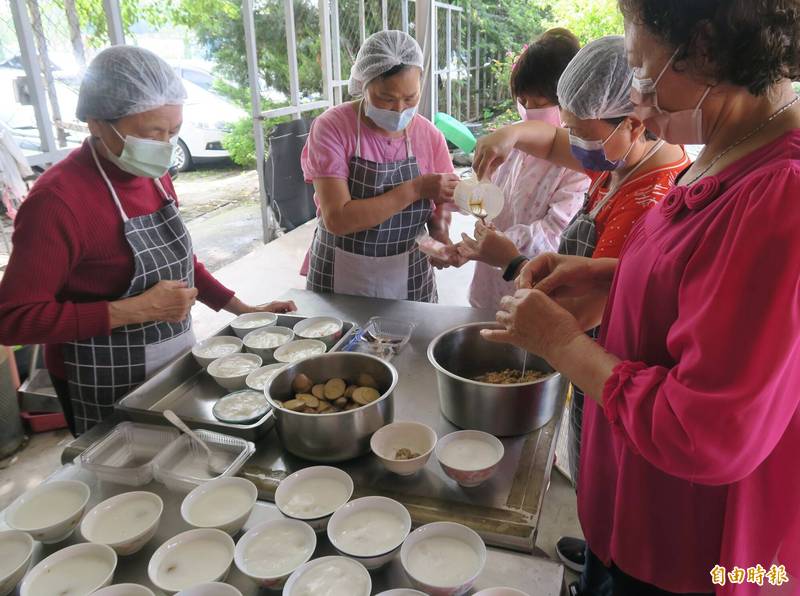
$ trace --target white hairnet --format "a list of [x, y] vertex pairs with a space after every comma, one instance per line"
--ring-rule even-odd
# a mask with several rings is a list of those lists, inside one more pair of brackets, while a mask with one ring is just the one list
[[85, 121], [89, 118], [101, 120], [113, 120], [159, 108], [166, 105], [182, 105], [187, 97], [184, 86], [172, 67], [151, 51], [133, 46], [121, 45], [110, 47], [96, 56], [87, 68], [81, 84], [76, 113], [79, 120]]
[[406, 65], [424, 68], [422, 51], [416, 40], [407, 33], [397, 30], [389, 30], [375, 33], [365, 40], [358, 52], [356, 59], [352, 67], [349, 82], [349, 93], [353, 96], [363, 95], [365, 88], [371, 81], [395, 67], [401, 65]]
[[630, 99], [633, 75], [633, 71], [628, 64], [623, 36], [609, 36], [591, 42], [581, 49], [566, 68], [558, 83], [557, 94], [561, 108], [571, 112], [581, 119], [612, 119], [630, 116], [634, 111], [634, 105]]

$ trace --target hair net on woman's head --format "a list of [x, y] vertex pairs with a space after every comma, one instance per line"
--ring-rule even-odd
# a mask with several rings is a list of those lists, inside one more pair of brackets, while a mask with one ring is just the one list
[[151, 51], [138, 47], [122, 45], [108, 48], [96, 56], [89, 65], [81, 83], [76, 114], [79, 120], [86, 121], [90, 118], [101, 120], [113, 120], [159, 108], [166, 105], [182, 105], [187, 97], [184, 86], [172, 67]]
[[376, 33], [367, 38], [359, 50], [351, 71], [349, 83], [349, 93], [354, 96], [363, 95], [365, 88], [371, 81], [395, 67], [401, 65], [406, 65], [424, 68], [422, 51], [416, 40], [407, 33], [397, 30], [389, 30]]
[[610, 36], [593, 41], [580, 50], [566, 68], [559, 81], [557, 91], [560, 107], [573, 113], [580, 119], [612, 119], [630, 116], [634, 111], [634, 105], [630, 98], [633, 75], [633, 71], [628, 64], [623, 36]]

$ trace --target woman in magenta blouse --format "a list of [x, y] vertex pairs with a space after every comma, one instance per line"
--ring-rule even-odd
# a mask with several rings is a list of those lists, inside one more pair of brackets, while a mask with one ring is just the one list
[[[704, 144], [706, 148], [663, 201], [636, 224], [618, 260], [545, 255], [530, 263], [521, 278], [522, 290], [505, 300], [497, 318], [507, 329], [487, 334], [490, 339], [512, 343], [538, 353], [595, 399], [586, 402], [578, 502], [580, 518], [591, 553], [612, 570], [615, 594], [800, 594], [800, 424], [800, 104], [789, 80], [800, 76], [800, 5], [794, 0], [622, 0], [629, 62], [637, 70], [633, 98], [647, 127], [670, 143]], [[603, 332], [598, 346], [582, 332], [602, 319]]]

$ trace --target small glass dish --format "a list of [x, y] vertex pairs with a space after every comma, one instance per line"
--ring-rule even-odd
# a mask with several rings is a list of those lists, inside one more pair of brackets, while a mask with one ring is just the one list
[[369, 351], [382, 358], [387, 359], [399, 354], [409, 341], [416, 326], [416, 323], [391, 319], [382, 317], [373, 317], [367, 322], [361, 334], [361, 340], [369, 347]]
[[95, 473], [98, 478], [110, 482], [133, 486], [144, 486], [153, 480], [153, 462], [155, 457], [179, 437], [179, 431], [170, 427], [123, 422], [118, 425], [105, 436], [89, 447], [80, 457], [81, 463], [84, 468]]
[[182, 435], [158, 455], [154, 461], [154, 478], [172, 490], [186, 492], [207, 481], [218, 477], [235, 475], [256, 450], [254, 444], [243, 439], [205, 430], [195, 430], [196, 434], [206, 443], [213, 453], [222, 455], [229, 463], [223, 474], [215, 474], [209, 468], [207, 455], [202, 446], [186, 435]]

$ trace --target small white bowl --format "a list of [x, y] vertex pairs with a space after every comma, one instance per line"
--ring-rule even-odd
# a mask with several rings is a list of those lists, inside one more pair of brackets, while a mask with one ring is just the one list
[[[267, 382], [285, 366], [286, 364], [278, 363], [263, 366], [250, 373], [246, 378], [245, 383], [248, 388], [256, 391], [263, 392]], [[263, 383], [260, 377], [264, 376]]]
[[177, 596], [242, 596], [241, 592], [235, 587], [225, 583], [217, 582], [210, 582], [197, 585], [181, 591]]
[[[81, 533], [88, 542], [110, 546], [120, 557], [137, 553], [156, 533], [164, 507], [162, 499], [154, 493], [142, 491], [134, 491], [117, 495], [102, 502], [90, 510], [81, 523]], [[129, 528], [124, 527], [126, 523], [130, 524]]]
[[[237, 568], [263, 588], [276, 590], [282, 587], [290, 575], [298, 568], [308, 562], [313, 555], [317, 544], [316, 533], [307, 523], [291, 519], [268, 520], [257, 525], [245, 533], [237, 544], [234, 558]], [[287, 544], [295, 538], [301, 540], [302, 549], [293, 560], [286, 562], [285, 568], [271, 572], [259, 571], [252, 566], [252, 561], [271, 561], [285, 553]], [[290, 532], [293, 536], [289, 537]]]
[[327, 346], [324, 342], [317, 340], [306, 339], [292, 341], [276, 349], [274, 353], [274, 359], [278, 362], [290, 364], [309, 358], [321, 355], [327, 352]]
[[0, 596], [7, 596], [12, 593], [27, 571], [34, 549], [34, 541], [28, 533], [17, 530], [0, 531]]
[[379, 593], [375, 596], [429, 596], [424, 593], [417, 590], [412, 589], [408, 588], [399, 588], [397, 589], [393, 589]]
[[[389, 471], [402, 476], [409, 476], [424, 468], [437, 444], [437, 435], [432, 428], [424, 424], [413, 422], [396, 422], [387, 425], [378, 430], [371, 438], [370, 445], [373, 452], [381, 462]], [[408, 448], [413, 452], [420, 453], [418, 457], [407, 460], [394, 459], [396, 452], [402, 448]]]
[[[215, 528], [234, 535], [240, 531], [249, 517], [258, 497], [258, 490], [252, 482], [244, 478], [236, 477], [220, 477], [201, 484], [190, 492], [184, 499], [181, 506], [181, 515], [188, 524], [197, 528]], [[207, 509], [208, 513], [202, 512], [203, 508]]]
[[155, 596], [153, 592], [148, 588], [139, 584], [127, 583], [112, 585], [93, 593], [91, 596]]
[[[410, 534], [401, 548], [401, 562], [404, 569], [413, 586], [431, 596], [461, 596], [467, 593], [474, 585], [485, 565], [487, 556], [485, 544], [477, 533], [463, 525], [449, 522], [436, 522], [422, 526]], [[465, 578], [455, 585], [451, 585], [428, 578], [415, 577], [409, 568], [409, 558], [416, 546], [427, 539], [451, 539], [462, 543], [473, 550], [477, 557], [479, 563], [469, 578]], [[447, 566], [447, 560], [443, 556], [440, 562], [443, 568]]]
[[[246, 388], [246, 379], [249, 374], [262, 366], [262, 358], [256, 354], [242, 353], [236, 353], [214, 360], [207, 368], [207, 372], [215, 381], [220, 386], [231, 391], [240, 390]], [[240, 363], [243, 371], [233, 373], [225, 371], [225, 367], [230, 365], [233, 362]]]
[[66, 480], [45, 482], [18, 497], [5, 511], [5, 521], [10, 528], [29, 533], [33, 539], [47, 544], [58, 543], [69, 537], [80, 522], [91, 493], [89, 486], [79, 481]]
[[[492, 435], [481, 431], [465, 430], [448, 434], [440, 439], [436, 448], [436, 457], [446, 474], [463, 487], [476, 487], [490, 479], [495, 474], [504, 455], [504, 448], [502, 442]], [[460, 440], [479, 441], [491, 447], [496, 452], [491, 464], [475, 466], [455, 466], [452, 461], [444, 462], [443, 457], [447, 458], [445, 450], [453, 443]]]
[[[298, 338], [305, 339], [312, 339], [322, 341], [329, 348], [333, 347], [338, 340], [342, 337], [343, 333], [344, 324], [342, 320], [334, 317], [323, 316], [308, 318], [297, 323], [294, 327], [294, 331]], [[317, 329], [321, 327], [330, 327], [330, 332], [320, 333]]]
[[[351, 501], [335, 512], [328, 523], [327, 532], [329, 540], [339, 554], [358, 561], [363, 564], [366, 569], [373, 570], [380, 568], [392, 560], [411, 531], [412, 523], [409, 512], [401, 503], [385, 497], [375, 496], [370, 496]], [[362, 549], [355, 548], [351, 545], [343, 544], [342, 534], [348, 523], [356, 515], [363, 518], [364, 514], [369, 512], [376, 512], [382, 514], [389, 514], [401, 524], [402, 528], [396, 539], [378, 548], [369, 548], [376, 545], [364, 545]], [[378, 536], [379, 532], [373, 527], [373, 532], [364, 531], [372, 536]]]
[[[280, 483], [275, 494], [275, 504], [285, 517], [302, 521], [308, 524], [317, 532], [324, 531], [330, 518], [334, 512], [347, 503], [351, 497], [354, 489], [354, 485], [351, 477], [340, 469], [328, 466], [313, 466], [291, 474]], [[340, 494], [335, 503], [330, 503], [323, 507], [313, 507], [313, 499], [318, 496], [307, 491], [317, 488], [323, 491], [338, 490], [337, 484], [341, 486]], [[309, 505], [302, 511], [296, 508], [297, 503]]]
[[[243, 343], [240, 338], [233, 336], [214, 336], [199, 342], [192, 348], [192, 354], [200, 366], [206, 368], [215, 360], [225, 356], [243, 351]], [[217, 352], [206, 352], [215, 348], [221, 350]], [[223, 353], [223, 346], [230, 346], [227, 351]]]
[[[196, 529], [181, 533], [163, 543], [151, 557], [147, 570], [150, 581], [158, 588], [171, 594], [202, 583], [223, 581], [228, 573], [233, 559], [235, 546], [232, 538], [225, 532], [215, 529]], [[181, 564], [189, 569], [188, 573], [175, 574], [177, 564]]]
[[255, 313], [247, 313], [239, 316], [232, 321], [230, 325], [236, 336], [242, 339], [249, 333], [255, 330], [276, 325], [278, 320], [278, 315], [273, 313], [261, 312]]
[[117, 555], [110, 547], [98, 544], [83, 543], [70, 546], [58, 551], [44, 559], [31, 570], [22, 582], [20, 589], [20, 596], [52, 596], [59, 593], [76, 594], [92, 594], [97, 590], [111, 584], [117, 563]]
[[482, 590], [473, 595], [476, 596], [531, 596], [527, 593], [513, 588], [507, 587], [495, 587]]
[[[372, 588], [372, 582], [369, 572], [358, 562], [348, 558], [335, 556], [325, 556], [311, 561], [298, 568], [289, 578], [283, 590], [283, 596], [293, 596], [296, 586], [301, 585], [306, 574], [316, 574], [322, 572], [317, 568], [328, 566], [335, 566], [341, 569], [350, 569], [354, 578], [358, 578], [360, 584], [363, 589], [358, 591], [353, 592], [347, 596], [370, 596]], [[334, 577], [340, 576], [335, 573]]]
[[[261, 356], [264, 362], [272, 362], [275, 360], [274, 355], [277, 349], [287, 344], [295, 339], [295, 334], [292, 329], [284, 327], [273, 326], [268, 328], [259, 329], [251, 332], [243, 339], [245, 349], [249, 352]], [[271, 336], [279, 336], [277, 340], [277, 345], [270, 347], [265, 347], [258, 341], [266, 335]]]

